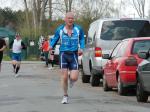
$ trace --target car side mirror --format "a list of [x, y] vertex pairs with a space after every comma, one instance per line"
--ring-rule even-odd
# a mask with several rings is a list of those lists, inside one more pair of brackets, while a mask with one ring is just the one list
[[110, 55], [108, 54], [102, 54], [102, 58], [105, 59], [110, 59]]
[[142, 58], [143, 59], [147, 59], [148, 57], [148, 51], [139, 51], [138, 53], [138, 57]]

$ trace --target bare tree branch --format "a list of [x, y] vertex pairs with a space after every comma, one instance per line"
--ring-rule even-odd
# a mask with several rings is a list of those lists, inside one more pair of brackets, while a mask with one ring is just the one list
[[145, 16], [145, 0], [132, 0], [131, 2], [133, 7], [136, 11], [140, 17], [144, 18]]

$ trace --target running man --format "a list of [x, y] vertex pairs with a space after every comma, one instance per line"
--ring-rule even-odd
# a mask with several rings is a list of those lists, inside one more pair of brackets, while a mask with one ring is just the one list
[[18, 77], [19, 76], [18, 72], [20, 68], [21, 60], [21, 53], [22, 49], [26, 49], [26, 47], [22, 40], [20, 35], [18, 34], [17, 34], [15, 39], [10, 43], [10, 47], [12, 50], [12, 63], [15, 75], [15, 77]]
[[1, 71], [1, 64], [3, 57], [3, 52], [6, 47], [6, 43], [4, 39], [2, 38], [0, 38], [0, 73]]
[[[72, 12], [67, 12], [65, 16], [65, 24], [59, 26], [56, 31], [52, 42], [50, 44], [50, 50], [55, 47], [55, 46], [59, 40], [59, 38], [61, 42], [60, 47], [60, 66], [62, 74], [61, 75], [61, 82], [64, 94], [63, 98], [61, 103], [63, 104], [67, 104], [68, 102], [68, 78], [70, 82], [70, 87], [72, 87], [74, 82], [78, 80], [79, 71], [78, 70], [78, 54], [82, 54], [82, 50], [83, 50], [85, 46], [84, 33], [82, 28], [78, 25], [74, 24], [74, 13]], [[79, 47], [80, 45], [80, 49]]]

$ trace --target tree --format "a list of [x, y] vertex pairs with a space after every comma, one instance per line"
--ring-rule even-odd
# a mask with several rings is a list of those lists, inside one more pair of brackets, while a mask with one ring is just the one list
[[[48, 0], [28, 0], [28, 4], [26, 0], [24, 0], [26, 15], [26, 21], [31, 21], [29, 22], [32, 24], [33, 22], [33, 25], [30, 25], [34, 27], [32, 27], [34, 30], [34, 35], [35, 37], [40, 33], [42, 32], [42, 28], [43, 22], [45, 19], [45, 11]], [[29, 17], [28, 12], [32, 12], [32, 18], [29, 20]]]
[[30, 36], [30, 30], [29, 17], [29, 13], [28, 9], [27, 2], [28, 1], [24, 0], [25, 10], [26, 17], [26, 21], [28, 29], [28, 32]]
[[139, 17], [144, 18], [145, 16], [145, 0], [130, 0], [131, 3], [133, 7], [136, 11], [139, 16]]
[[114, 3], [113, 0], [85, 0], [87, 1], [80, 0], [79, 4], [80, 3], [81, 4], [82, 2], [81, 8], [76, 11], [77, 13], [78, 11], [78, 15], [82, 16], [84, 18], [92, 18], [90, 19], [94, 20], [98, 18], [108, 17], [112, 17], [114, 13], [115, 14], [117, 11], [118, 10], [113, 7], [114, 6], [113, 3]]
[[52, 20], [52, 0], [49, 0], [49, 22], [53, 21]]
[[73, 0], [64, 0], [65, 6], [66, 8], [66, 12], [70, 11], [68, 12], [70, 12], [72, 8], [72, 6]]
[[15, 26], [17, 23], [18, 18], [16, 17], [16, 13], [14, 12], [9, 8], [3, 8], [5, 9], [0, 9], [0, 25], [3, 27], [7, 27], [11, 29], [15, 29]]
[[41, 8], [40, 21], [39, 29], [41, 30], [42, 26], [42, 23], [44, 19], [45, 10], [48, 0], [43, 0], [43, 3]]

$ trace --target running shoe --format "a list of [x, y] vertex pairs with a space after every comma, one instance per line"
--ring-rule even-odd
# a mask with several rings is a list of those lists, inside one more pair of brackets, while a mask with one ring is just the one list
[[54, 69], [54, 67], [50, 67], [47, 69], [52, 70]]
[[68, 104], [68, 96], [63, 96], [63, 98], [61, 102], [63, 104]]
[[16, 74], [15, 75], [16, 78], [20, 76], [19, 75], [18, 73]]

